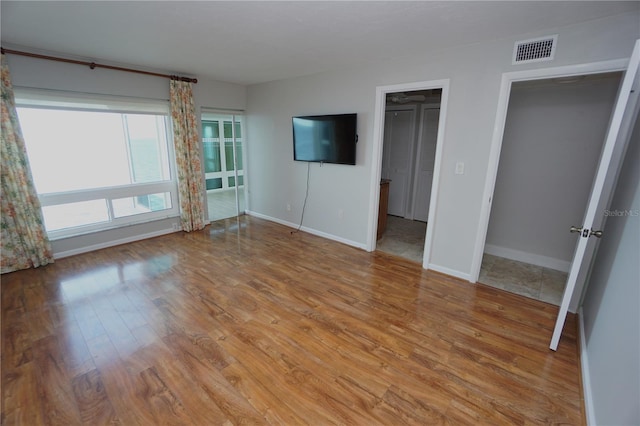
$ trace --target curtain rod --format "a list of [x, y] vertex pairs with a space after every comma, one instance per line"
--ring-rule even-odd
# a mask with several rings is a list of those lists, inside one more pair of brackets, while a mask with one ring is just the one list
[[3, 48], [0, 48], [2, 54], [6, 53], [11, 54], [35, 58], [68, 63], [87, 66], [91, 69], [100, 68], [141, 74], [167, 78], [175, 80], [193, 83], [197, 83], [198, 79], [192, 78], [145, 71], [122, 67], [100, 64], [93, 62], [82, 61], [32, 53]]

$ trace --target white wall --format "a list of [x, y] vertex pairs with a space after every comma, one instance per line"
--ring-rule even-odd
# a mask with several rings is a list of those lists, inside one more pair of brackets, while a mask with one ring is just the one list
[[[438, 52], [430, 52], [423, 57], [413, 57], [364, 65], [352, 69], [250, 86], [248, 90], [248, 157], [250, 210], [283, 221], [298, 222], [305, 191], [306, 164], [292, 161], [291, 117], [295, 115], [352, 112], [358, 113], [359, 140], [356, 166], [312, 165], [309, 201], [305, 215], [305, 226], [351, 242], [362, 247], [366, 246], [369, 209], [376, 209], [369, 196], [372, 172], [372, 155], [373, 119], [376, 87], [409, 82], [449, 79], [451, 83], [443, 150], [443, 159], [438, 208], [436, 212], [431, 263], [463, 277], [470, 277], [474, 246], [479, 224], [479, 218], [497, 104], [501, 74], [509, 71], [602, 61], [629, 57], [634, 41], [640, 36], [639, 15], [635, 13], [602, 19], [576, 25]], [[559, 34], [555, 61], [527, 65], [510, 65], [514, 41], [548, 34]], [[465, 175], [454, 175], [456, 161], [465, 161]], [[342, 209], [345, 216], [340, 220], [337, 212]], [[293, 208], [289, 213], [285, 205], [290, 202]]]
[[506, 257], [547, 267], [564, 266], [563, 270], [567, 271], [575, 249], [577, 236], [568, 232], [570, 225], [579, 226], [583, 217], [619, 85], [621, 73], [589, 77], [577, 83], [557, 83], [551, 80], [513, 84], [511, 93], [485, 249], [486, 252], [506, 250]]
[[587, 364], [587, 383], [590, 388], [589, 413], [594, 415], [595, 425], [640, 425], [640, 268], [638, 264], [640, 257], [640, 120], [636, 120], [635, 128], [625, 159], [614, 197], [609, 210], [623, 212], [621, 216], [607, 217], [602, 240], [598, 249], [582, 308], [582, 320], [584, 325], [586, 352], [582, 354], [583, 363]]
[[[147, 98], [169, 100], [169, 79], [102, 69], [93, 70], [82, 66], [6, 54], [14, 87], [28, 87]], [[73, 254], [118, 243], [169, 232], [173, 232], [173, 224], [180, 225], [177, 217], [123, 228], [53, 241], [52, 246], [56, 256]], [[202, 106], [243, 110], [246, 106], [246, 88], [239, 85], [209, 80], [197, 76], [199, 82], [193, 86], [195, 103], [198, 115]], [[165, 70], [150, 70], [163, 73], [178, 74]], [[28, 50], [16, 45], [16, 50]], [[132, 64], [130, 68], [139, 68]], [[96, 62], [101, 63], [98, 58]]]
[[[293, 223], [299, 223], [305, 194], [307, 163], [294, 162], [291, 121], [292, 116], [324, 114], [358, 113], [358, 140], [355, 166], [312, 163], [310, 173], [310, 189], [303, 224], [320, 232], [329, 233], [363, 246], [365, 242], [366, 217], [368, 203], [370, 159], [371, 154], [372, 112], [364, 109], [362, 103], [373, 104], [375, 90], [367, 90], [367, 86], [356, 85], [344, 93], [333, 90], [332, 76], [326, 74], [319, 77], [258, 85], [249, 88], [247, 116], [247, 145], [249, 209], [253, 212]], [[339, 218], [339, 209], [343, 209], [343, 219]], [[286, 210], [287, 203], [292, 205], [291, 211]]]

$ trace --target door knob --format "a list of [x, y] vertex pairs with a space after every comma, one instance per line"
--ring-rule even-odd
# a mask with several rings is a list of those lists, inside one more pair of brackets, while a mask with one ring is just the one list
[[570, 233], [581, 233], [583, 228], [581, 227], [571, 226], [570, 229]]
[[595, 231], [592, 229], [591, 228], [589, 236], [594, 236], [598, 238], [601, 238], [603, 234], [603, 232], [601, 230]]

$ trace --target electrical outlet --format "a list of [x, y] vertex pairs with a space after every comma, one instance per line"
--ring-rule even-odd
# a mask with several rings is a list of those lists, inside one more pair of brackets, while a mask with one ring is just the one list
[[173, 223], [172, 225], [172, 229], [175, 231], [178, 231], [178, 225], [177, 223]]
[[457, 162], [455, 168], [455, 174], [459, 175], [463, 175], [464, 173], [465, 166], [464, 162]]
[[343, 219], [344, 215], [344, 211], [343, 209], [339, 209], [338, 212], [338, 217], [341, 219]]
[[289, 203], [286, 204], [286, 209], [287, 211], [291, 211], [291, 204]]

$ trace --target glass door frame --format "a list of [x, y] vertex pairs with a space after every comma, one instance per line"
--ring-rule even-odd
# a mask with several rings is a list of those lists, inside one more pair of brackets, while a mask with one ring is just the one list
[[[205, 184], [205, 196], [213, 191], [235, 189], [236, 217], [241, 215], [239, 187], [244, 188], [244, 204], [247, 205], [246, 178], [244, 167], [246, 163], [246, 142], [244, 120], [244, 111], [234, 110], [224, 110], [202, 107], [200, 116], [201, 122], [201, 128], [203, 132], [201, 139], [203, 159], [203, 177]], [[219, 142], [218, 153], [220, 160], [220, 171], [206, 172], [206, 163], [204, 142]], [[205, 122], [216, 121], [218, 126], [218, 138], [205, 138], [204, 129]], [[207, 183], [208, 179], [221, 179], [221, 184], [220, 188], [207, 189]], [[231, 143], [231, 159], [233, 170], [229, 169], [226, 149], [229, 142]], [[232, 123], [230, 139], [225, 133], [225, 123]], [[240, 135], [238, 135], [238, 127], [235, 123], [239, 124]], [[233, 185], [229, 184], [230, 179], [233, 179]], [[242, 170], [238, 169], [239, 162]]]

